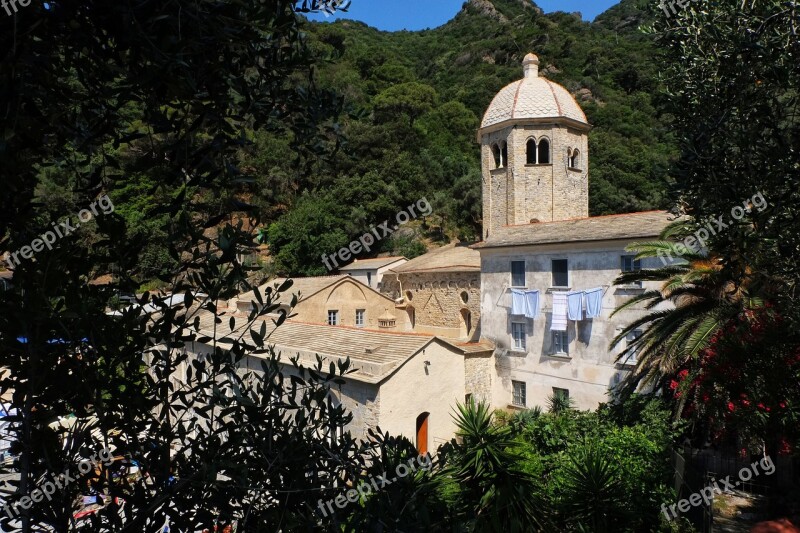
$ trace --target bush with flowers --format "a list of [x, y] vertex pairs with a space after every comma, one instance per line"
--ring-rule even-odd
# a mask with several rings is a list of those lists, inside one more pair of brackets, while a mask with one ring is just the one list
[[668, 382], [668, 386], [682, 417], [695, 421], [698, 432], [716, 446], [733, 447], [742, 454], [757, 453], [764, 451], [785, 455], [797, 452], [800, 441], [800, 346], [786, 332], [781, 315], [769, 302], [757, 307], [746, 308], [730, 320], [709, 339], [707, 347], [674, 374]]

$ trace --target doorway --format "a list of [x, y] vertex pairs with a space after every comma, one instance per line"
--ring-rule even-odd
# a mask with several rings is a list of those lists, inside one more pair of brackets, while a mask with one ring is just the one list
[[428, 454], [428, 431], [429, 413], [425, 412], [418, 416], [416, 422], [416, 436], [417, 450], [420, 455]]

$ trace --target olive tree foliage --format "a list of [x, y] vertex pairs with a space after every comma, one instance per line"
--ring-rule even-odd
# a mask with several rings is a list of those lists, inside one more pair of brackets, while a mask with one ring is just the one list
[[[800, 37], [800, 3], [794, 0], [722, 1], [716, 2], [693, 2], [669, 17], [660, 13], [652, 30], [664, 55], [665, 109], [673, 121], [673, 130], [680, 136], [682, 152], [676, 172], [677, 190], [688, 213], [698, 220], [720, 220], [725, 226], [713, 222], [710, 245], [723, 259], [726, 275], [736, 283], [752, 282], [780, 301], [792, 320], [792, 330], [796, 332], [800, 270], [800, 211], [800, 109]], [[770, 206], [764, 210], [753, 210], [739, 222], [730, 220], [732, 210], [760, 191]]]
[[[238, 519], [250, 531], [304, 528], [318, 522], [310, 506], [358, 469], [354, 439], [343, 431], [349, 416], [329, 401], [330, 388], [348, 367], [296, 369], [284, 377], [259, 314], [276, 313], [284, 286], [254, 294], [264, 304], [248, 317], [227, 317], [225, 300], [251, 288], [239, 256], [253, 246], [252, 224], [243, 224], [249, 207], [237, 193], [247, 179], [236, 166], [236, 152], [250, 141], [245, 131], [265, 129], [290, 138], [299, 167], [308, 164], [338, 144], [336, 116], [342, 104], [333, 94], [315, 88], [312, 63], [296, 13], [320, 9], [318, 1], [141, 0], [119, 3], [90, 0], [59, 0], [22, 6], [10, 16], [0, 15], [0, 184], [0, 251], [27, 250], [13, 267], [13, 289], [0, 294], [0, 389], [17, 410], [10, 420], [20, 479], [7, 503], [23, 500], [66, 471], [72, 480], [61, 484], [52, 496], [19, 510], [19, 519], [0, 516], [2, 530], [144, 531], [170, 522], [174, 531], [193, 531], [211, 526], [215, 518]], [[161, 226], [174, 267], [162, 280], [173, 294], [185, 295], [181, 305], [146, 294], [119, 316], [105, 312], [109, 301], [121, 292], [133, 292], [144, 280], [136, 278], [139, 243], [128, 241], [124, 219], [113, 212], [78, 221], [75, 210], [46, 210], [37, 185], [57, 174], [70, 206], [87, 209], [100, 193], [112, 198], [133, 174], [147, 176], [153, 199], [144, 216], [163, 219]], [[111, 470], [76, 471], [77, 461], [108, 447], [137, 461], [148, 476], [130, 484], [112, 479]], [[74, 498], [92, 487], [112, 496], [115, 502], [79, 525], [73, 520]], [[245, 334], [219, 340], [200, 329], [201, 313]], [[246, 353], [263, 359], [261, 368], [245, 373], [238, 368]], [[204, 362], [191, 359], [187, 347], [199, 343], [212, 347]], [[58, 226], [60, 233], [46, 246], [35, 239]], [[89, 284], [97, 275], [113, 273], [110, 285]], [[79, 423], [56, 425], [54, 420], [73, 413]]]

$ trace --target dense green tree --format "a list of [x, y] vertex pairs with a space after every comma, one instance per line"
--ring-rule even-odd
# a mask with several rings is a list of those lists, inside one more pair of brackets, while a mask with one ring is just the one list
[[377, 116], [384, 120], [391, 120], [397, 118], [397, 115], [405, 115], [408, 119], [410, 127], [421, 116], [432, 109], [437, 99], [436, 91], [430, 86], [417, 82], [408, 82], [391, 86], [376, 96], [373, 103]]
[[[24, 253], [14, 270], [14, 288], [0, 297], [0, 393], [10, 395], [18, 413], [11, 422], [20, 477], [9, 503], [25, 498], [44, 482], [67, 470], [77, 479], [21, 513], [21, 531], [74, 529], [73, 498], [89, 483], [126, 503], [123, 510], [114, 502], [82, 527], [94, 531], [143, 531], [160, 527], [169, 517], [175, 530], [192, 531], [209, 527], [218, 515], [242, 517], [245, 507], [256, 524], [285, 524], [288, 529], [314, 522], [310, 509], [328, 483], [306, 475], [342, 479], [351, 466], [352, 440], [338, 431], [338, 440], [326, 438], [326, 428], [342, 428], [348, 417], [326, 403], [326, 386], [345, 370], [345, 366], [294, 379], [294, 389], [286, 389], [259, 329], [214, 350], [205, 366], [186, 378], [186, 388], [173, 386], [172, 375], [186, 359], [185, 343], [202, 337], [195, 319], [198, 312], [220, 315], [215, 303], [247, 288], [248, 271], [236, 258], [253, 246], [252, 226], [238, 223], [247, 205], [237, 194], [245, 178], [235, 164], [251, 130], [264, 129], [298, 140], [291, 147], [301, 166], [335, 143], [337, 104], [309, 81], [312, 60], [304, 43], [295, 9], [315, 9], [316, 2], [131, 2], [124, 4], [70, 1], [22, 6], [15, 15], [0, 18], [0, 130], [0, 180], [11, 193], [0, 197], [0, 247], [13, 251], [33, 244], [36, 254]], [[145, 281], [139, 263], [148, 236], [170, 257], [152, 264], [171, 291], [186, 296], [183, 304], [171, 308], [162, 302], [151, 315], [134, 305], [121, 315], [106, 314], [106, 304], [120, 291], [131, 291]], [[75, 469], [76, 461], [111, 446], [140, 464], [149, 477], [130, 485], [114, 484], [107, 469], [104, 480]], [[76, 209], [88, 208], [101, 193], [108, 193], [120, 212], [102, 214], [44, 248], [34, 243], [58, 221], [75, 223]], [[244, 352], [265, 353], [264, 376], [244, 382], [233, 368]], [[282, 506], [254, 495], [251, 487], [260, 486], [261, 493], [286, 482], [297, 486]], [[88, 422], [62, 444], [64, 433], [51, 425], [55, 418], [71, 413]], [[111, 286], [88, 284], [98, 273], [115, 272]], [[259, 296], [275, 312], [275, 290]], [[184, 448], [176, 456], [169, 453], [176, 441]], [[290, 414], [298, 420], [291, 428], [283, 422]], [[2, 516], [2, 529], [9, 530], [9, 516]], [[249, 427], [244, 432], [227, 415]], [[138, 304], [152, 302], [146, 293]], [[208, 406], [191, 414], [195, 404]]]
[[[795, 300], [800, 272], [800, 227], [798, 223], [800, 151], [800, 121], [796, 112], [800, 95], [800, 71], [798, 67], [800, 11], [795, 1], [768, 0], [748, 3], [725, 0], [707, 5], [691, 4], [670, 17], [660, 17], [653, 30], [663, 54], [667, 92], [663, 99], [664, 108], [672, 117], [672, 127], [681, 140], [681, 157], [675, 174], [678, 190], [689, 214], [699, 221], [719, 218], [728, 225], [711, 238], [710, 242], [732, 280], [752, 275], [757, 283], [780, 288], [777, 297], [793, 335], [797, 332], [798, 307]], [[753, 210], [736, 223], [730, 223], [733, 210], [760, 191], [770, 206], [766, 209]]]

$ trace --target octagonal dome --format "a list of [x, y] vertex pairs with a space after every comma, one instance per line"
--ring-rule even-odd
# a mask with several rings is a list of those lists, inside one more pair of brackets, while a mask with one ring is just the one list
[[481, 129], [483, 129], [513, 120], [540, 119], [569, 119], [584, 124], [588, 127], [588, 122], [584, 113], [579, 105], [569, 92], [562, 86], [538, 75], [539, 58], [533, 54], [528, 54], [523, 61], [524, 78], [508, 85], [499, 91], [490, 104], [482, 120]]

